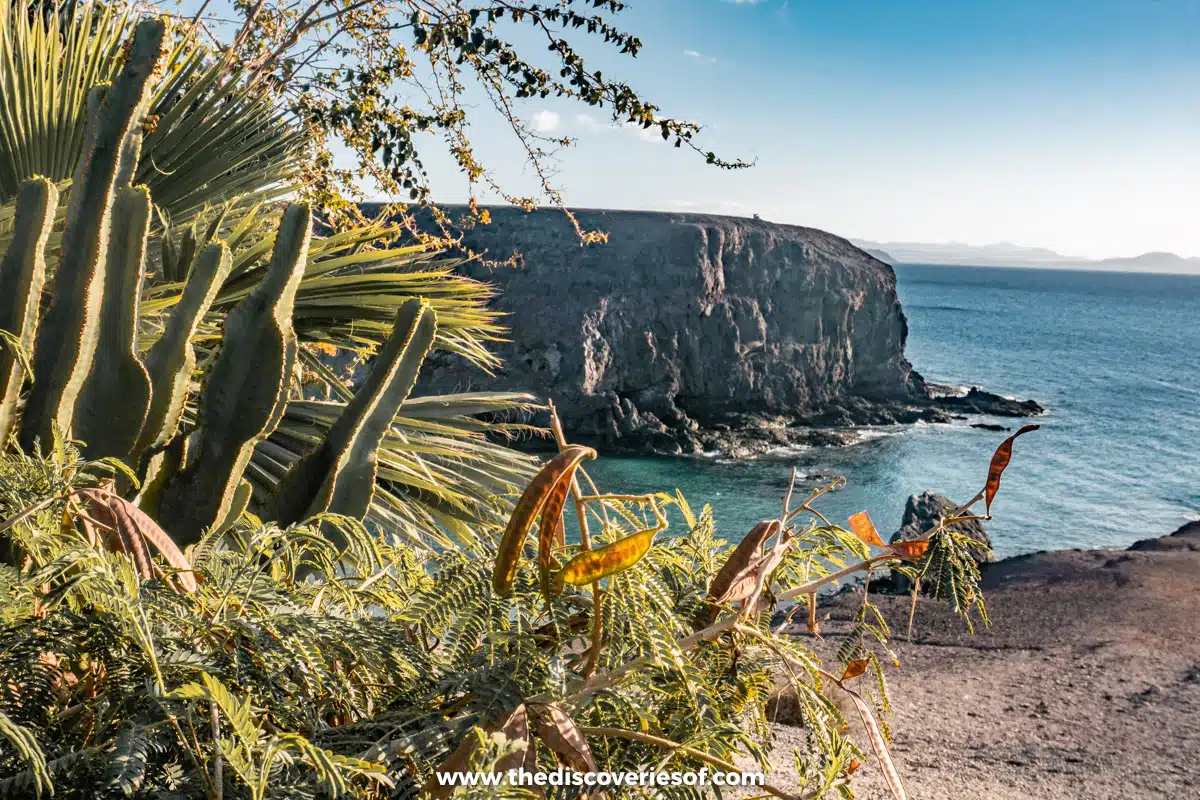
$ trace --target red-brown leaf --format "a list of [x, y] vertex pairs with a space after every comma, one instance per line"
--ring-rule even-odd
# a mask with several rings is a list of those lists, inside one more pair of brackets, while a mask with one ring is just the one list
[[870, 662], [866, 659], [859, 659], [850, 662], [847, 666], [841, 680], [846, 681], [863, 675], [867, 669]]
[[913, 540], [911, 541], [898, 541], [886, 546], [888, 549], [905, 560], [919, 561], [928, 549], [930, 543], [926, 540]]
[[1040, 425], [1028, 425], [1021, 428], [998, 447], [994, 454], [990, 463], [985, 490], [985, 514], [990, 517], [990, 506], [999, 488], [1002, 474], [1011, 460], [1014, 440], [1023, 434], [1039, 429]]
[[851, 529], [860, 540], [869, 545], [882, 548], [886, 546], [866, 511], [861, 511], [849, 517], [849, 524]]

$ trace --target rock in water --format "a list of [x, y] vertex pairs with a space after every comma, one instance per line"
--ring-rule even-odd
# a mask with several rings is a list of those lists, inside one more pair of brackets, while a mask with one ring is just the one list
[[491, 224], [465, 231], [464, 246], [498, 261], [520, 253], [522, 267], [492, 269], [476, 262], [463, 265], [466, 273], [497, 285], [496, 306], [511, 329], [510, 341], [496, 345], [505, 366], [495, 379], [467, 367], [456, 357], [441, 355], [423, 371], [423, 387], [429, 390], [532, 390], [555, 401], [570, 434], [629, 446], [641, 440], [658, 450], [675, 451], [697, 425], [711, 431], [731, 414], [790, 415], [795, 418], [875, 404], [929, 404], [924, 382], [903, 356], [908, 325], [898, 300], [893, 269], [837, 236], [808, 228], [713, 215], [622, 211], [580, 211], [577, 215], [582, 228], [608, 233], [608, 244], [583, 246], [567, 218], [560, 211], [494, 208]]
[[[901, 527], [891, 538], [891, 542], [912, 540], [918, 538], [934, 528], [942, 518], [960, 506], [946, 497], [928, 490], [920, 495], [911, 495], [907, 501]], [[992, 543], [981, 521], [977, 519], [953, 524], [950, 529], [965, 535], [979, 543], [978, 548], [972, 548], [972, 552], [978, 562], [982, 563], [992, 560]]]
[[[913, 495], [908, 498], [900, 530], [892, 535], [890, 542], [905, 541], [916, 539], [935, 528], [944, 517], [960, 506], [946, 497], [928, 490], [920, 495]], [[993, 559], [990, 537], [979, 520], [972, 520], [947, 526], [952, 530], [965, 535], [979, 544], [970, 550], [977, 563], [985, 563]], [[892, 590], [908, 592], [910, 588], [907, 578], [896, 572], [892, 572]]]

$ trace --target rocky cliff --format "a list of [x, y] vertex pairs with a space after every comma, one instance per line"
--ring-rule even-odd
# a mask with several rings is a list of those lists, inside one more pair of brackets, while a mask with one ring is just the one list
[[493, 379], [449, 358], [438, 359], [423, 372], [423, 387], [439, 391], [498, 389], [530, 390], [556, 402], [568, 430], [575, 436], [619, 445], [675, 452], [709, 448], [701, 434], [746, 426], [746, 420], [784, 416], [789, 428], [820, 422], [895, 422], [892, 413], [878, 419], [879, 411], [930, 403], [924, 384], [903, 355], [908, 326], [897, 297], [894, 270], [840, 238], [814, 229], [713, 215], [620, 211], [578, 211], [582, 227], [609, 233], [608, 244], [583, 246], [562, 212], [492, 208], [492, 224], [467, 231], [464, 245], [495, 260], [521, 253], [523, 267], [490, 269], [474, 262], [463, 270], [497, 286], [496, 306], [506, 314], [512, 340], [497, 347], [506, 367]]

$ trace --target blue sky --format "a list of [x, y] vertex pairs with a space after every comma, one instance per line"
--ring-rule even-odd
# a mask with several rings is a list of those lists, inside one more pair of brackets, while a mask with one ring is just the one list
[[[542, 101], [523, 108], [547, 130], [578, 139], [578, 146], [558, 157], [558, 181], [573, 206], [711, 211], [813, 226], [855, 238], [910, 241], [1008, 242], [1051, 247], [1069, 255], [1103, 257], [1163, 249], [1200, 257], [1200, 0], [874, 0], [632, 0], [620, 23], [641, 37], [646, 47], [636, 60], [599, 54], [595, 64], [627, 80], [668, 112], [706, 124], [702, 142], [726, 157], [757, 159], [757, 167], [738, 173], [721, 172], [682, 151], [609, 126], [603, 114], [573, 104]], [[474, 136], [502, 180], [516, 191], [532, 191], [533, 181], [497, 121], [482, 113]], [[438, 158], [429, 162], [436, 192], [443, 202], [465, 198], [466, 182]]]

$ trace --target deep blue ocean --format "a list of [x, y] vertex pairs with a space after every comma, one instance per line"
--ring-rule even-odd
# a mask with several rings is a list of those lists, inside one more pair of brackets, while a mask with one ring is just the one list
[[[1048, 408], [1040, 430], [1019, 439], [987, 527], [999, 556], [1059, 548], [1123, 547], [1140, 538], [1168, 534], [1200, 513], [1200, 276], [1190, 276], [908, 265], [896, 267], [900, 296], [911, 327], [906, 356], [928, 380], [960, 386], [977, 385], [1003, 395], [1034, 399]], [[602, 458], [587, 469], [605, 491], [638, 492], [681, 489], [695, 508], [711, 503], [722, 538], [736, 541], [758, 520], [776, 516], [792, 465], [806, 476], [845, 476], [849, 486], [822, 501], [821, 510], [843, 521], [850, 514], [866, 508], [885, 537], [898, 528], [907, 496], [929, 488], [963, 502], [982, 487], [993, 450], [1008, 434], [969, 428], [969, 422], [995, 422], [1016, 428], [1022, 420], [976, 418], [951, 425], [900, 426], [861, 431], [865, 440], [849, 447], [799, 450], [752, 462], [726, 463], [713, 459]]]

